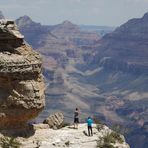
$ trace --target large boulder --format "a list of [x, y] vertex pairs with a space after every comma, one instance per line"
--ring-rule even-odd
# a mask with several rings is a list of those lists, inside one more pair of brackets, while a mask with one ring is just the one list
[[59, 112], [56, 113], [51, 115], [43, 121], [44, 124], [48, 124], [50, 128], [57, 129], [61, 127], [63, 123], [64, 119], [64, 117], [63, 113]]
[[41, 64], [42, 64], [40, 55], [34, 51], [32, 49], [24, 40], [24, 36], [20, 34], [14, 21], [8, 20], [0, 20], [0, 129], [17, 128], [24, 125], [28, 120], [35, 118], [44, 107], [45, 105], [45, 101], [44, 92], [45, 88], [43, 78], [41, 71]]

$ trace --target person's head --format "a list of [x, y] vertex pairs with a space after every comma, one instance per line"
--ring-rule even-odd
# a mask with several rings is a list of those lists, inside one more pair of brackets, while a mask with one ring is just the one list
[[78, 108], [74, 109], [77, 111], [78, 111]]
[[89, 115], [88, 119], [92, 119], [91, 118]]

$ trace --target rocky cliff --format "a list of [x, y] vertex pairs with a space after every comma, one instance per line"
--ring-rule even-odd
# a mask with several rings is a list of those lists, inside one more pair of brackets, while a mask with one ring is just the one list
[[24, 36], [20, 34], [16, 25], [14, 21], [8, 20], [0, 20], [0, 85], [0, 129], [5, 129], [19, 127], [25, 124], [29, 120], [35, 118], [44, 107], [45, 103], [44, 94], [44, 85], [43, 78], [41, 72], [41, 64], [42, 64], [40, 55], [34, 51], [32, 49], [24, 40]]
[[[148, 19], [148, 13], [146, 13], [142, 18], [132, 19], [127, 22], [119, 27], [112, 33], [105, 35], [99, 44], [100, 44], [98, 48], [99, 49], [98, 54], [98, 58], [99, 56], [101, 60], [102, 57], [109, 57], [117, 61], [115, 62], [117, 63], [124, 63], [119, 67], [123, 68], [123, 71], [130, 70], [130, 72], [133, 72], [138, 74], [141, 73], [148, 73], [148, 52], [147, 48], [148, 46], [147, 42], [148, 38], [148, 25], [147, 27]], [[124, 65], [127, 64], [126, 66]]]

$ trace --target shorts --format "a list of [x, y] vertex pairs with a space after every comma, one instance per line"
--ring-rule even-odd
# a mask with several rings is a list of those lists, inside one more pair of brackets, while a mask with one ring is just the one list
[[74, 118], [74, 123], [79, 123], [79, 118]]

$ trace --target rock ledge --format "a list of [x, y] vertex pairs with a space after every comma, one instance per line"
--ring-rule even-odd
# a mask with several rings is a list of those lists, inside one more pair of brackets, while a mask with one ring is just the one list
[[[48, 129], [40, 129], [40, 128], [36, 130], [35, 135], [27, 139], [21, 138], [19, 138], [19, 142], [20, 140], [22, 144], [22, 148], [33, 148], [39, 146], [37, 147], [44, 148], [59, 148], [57, 147], [63, 148], [67, 147], [72, 148], [96, 148], [98, 139], [103, 136], [112, 131], [107, 127], [105, 125], [99, 133], [97, 129], [96, 130], [96, 125], [93, 126], [93, 130], [94, 136], [90, 137], [84, 134], [87, 132], [87, 128], [86, 124], [80, 124], [79, 127], [79, 129], [73, 129], [73, 126], [63, 128], [58, 130]], [[115, 144], [116, 148], [129, 148], [129, 146], [125, 141], [121, 144], [117, 143]]]

